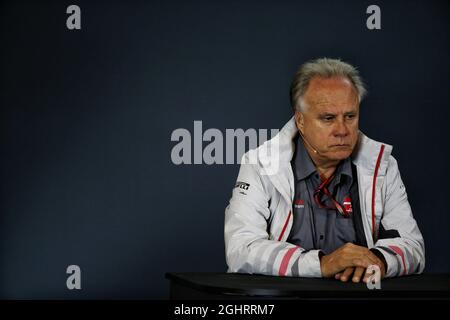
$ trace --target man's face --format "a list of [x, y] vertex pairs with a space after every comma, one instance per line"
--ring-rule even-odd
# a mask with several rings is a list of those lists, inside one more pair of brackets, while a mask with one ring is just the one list
[[323, 160], [343, 160], [350, 156], [357, 143], [358, 139], [359, 106], [357, 93], [351, 82], [347, 78], [341, 77], [324, 78], [322, 77], [313, 77], [310, 82], [304, 97], [305, 110], [302, 112], [296, 111], [295, 118], [297, 126], [305, 138], [318, 152], [318, 156]]

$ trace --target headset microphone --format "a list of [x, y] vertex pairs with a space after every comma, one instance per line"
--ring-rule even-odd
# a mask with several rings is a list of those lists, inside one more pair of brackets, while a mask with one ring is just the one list
[[306, 140], [304, 136], [300, 130], [298, 130], [301, 137], [302, 137], [303, 141], [305, 141], [310, 147], [314, 153], [320, 156], [320, 154], [317, 150], [317, 149], [312, 146], [310, 142], [309, 144], [309, 141]]

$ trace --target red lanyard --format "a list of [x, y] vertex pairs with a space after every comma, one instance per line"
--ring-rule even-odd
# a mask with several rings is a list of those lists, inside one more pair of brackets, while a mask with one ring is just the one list
[[[322, 181], [318, 188], [314, 191], [314, 197], [315, 201], [320, 208], [331, 209], [335, 209], [339, 211], [343, 216], [347, 218], [349, 217], [351, 212], [349, 211], [338, 202], [334, 199], [331, 193], [328, 189], [327, 187], [329, 183], [330, 183], [334, 176], [334, 172], [330, 177]], [[323, 204], [323, 203], [320, 199], [322, 193], [328, 196], [332, 202], [334, 206], [330, 207]]]

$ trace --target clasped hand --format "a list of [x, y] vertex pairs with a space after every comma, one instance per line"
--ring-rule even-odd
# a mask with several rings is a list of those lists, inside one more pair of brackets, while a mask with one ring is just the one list
[[322, 256], [320, 261], [322, 276], [327, 278], [334, 277], [338, 280], [345, 282], [351, 278], [353, 282], [358, 282], [362, 281], [367, 282], [372, 273], [366, 271], [370, 265], [377, 265], [380, 269], [382, 279], [386, 273], [384, 262], [371, 251], [368, 248], [356, 245], [352, 243], [347, 243], [330, 254]]

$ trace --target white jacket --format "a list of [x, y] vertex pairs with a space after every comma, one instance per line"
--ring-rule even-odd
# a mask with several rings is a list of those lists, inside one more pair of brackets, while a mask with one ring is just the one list
[[[295, 146], [293, 140], [298, 131], [293, 117], [276, 136], [259, 147], [246, 153], [243, 157], [237, 181], [230, 202], [225, 211], [225, 226], [224, 230], [226, 255], [229, 272], [251, 273], [286, 276], [321, 277], [320, 262], [318, 256], [319, 249], [307, 251], [300, 247], [286, 242], [293, 223], [292, 206], [294, 195], [294, 179], [291, 163]], [[372, 140], [360, 132], [358, 145], [352, 156], [357, 172], [361, 212], [366, 240], [369, 248], [377, 248], [383, 255], [387, 263], [386, 277], [390, 277], [423, 272], [425, 265], [424, 241], [412, 213], [396, 160], [391, 156], [392, 146]], [[271, 144], [277, 146], [278, 152], [267, 153]], [[278, 170], [266, 170], [271, 163], [276, 163]], [[259, 152], [257, 161], [250, 162], [255, 152]], [[387, 236], [381, 237], [380, 227]]]

